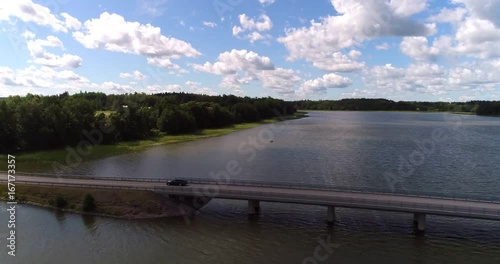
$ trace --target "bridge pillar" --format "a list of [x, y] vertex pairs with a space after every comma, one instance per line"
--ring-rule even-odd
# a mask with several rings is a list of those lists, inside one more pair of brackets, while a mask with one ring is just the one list
[[335, 207], [333, 206], [328, 206], [328, 210], [327, 217], [328, 223], [333, 223], [334, 221], [335, 211]]
[[423, 231], [425, 230], [426, 214], [422, 213], [414, 213], [414, 222], [417, 226], [417, 228], [419, 231]]
[[260, 201], [256, 200], [248, 200], [248, 213], [249, 215], [253, 215], [258, 214], [258, 213], [260, 210]]

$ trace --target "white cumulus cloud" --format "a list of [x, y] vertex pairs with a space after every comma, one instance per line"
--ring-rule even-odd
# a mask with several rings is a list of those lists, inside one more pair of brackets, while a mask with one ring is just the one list
[[140, 72], [141, 71], [136, 70], [131, 73], [120, 73], [120, 78], [132, 78], [136, 80], [141, 80], [145, 78], [145, 75]]
[[[271, 20], [268, 16], [264, 14], [259, 17], [259, 19], [250, 18], [245, 14], [241, 14], [239, 17], [240, 26], [234, 26], [232, 30], [233, 36], [240, 38], [247, 39], [252, 43], [260, 40], [264, 40], [271, 39], [271, 35], [269, 34], [261, 33], [263, 32], [271, 30], [273, 26], [273, 24]], [[241, 33], [244, 36], [240, 36]]]
[[304, 59], [320, 69], [330, 71], [350, 71], [362, 69], [364, 64], [351, 60], [341, 52], [345, 49], [349, 49], [360, 45], [365, 41], [387, 36], [422, 36], [433, 35], [436, 31], [436, 24], [423, 24], [407, 17], [413, 13], [422, 11], [421, 5], [426, 1], [417, 1], [416, 9], [410, 13], [404, 6], [404, 1], [356, 0], [331, 0], [331, 4], [339, 14], [322, 18], [319, 22], [312, 20], [310, 27], [292, 28], [287, 30], [285, 36], [278, 39], [278, 42], [283, 43], [289, 52], [289, 60], [294, 61], [300, 59]]
[[53, 67], [76, 68], [81, 66], [82, 60], [80, 56], [65, 53], [61, 55], [57, 55], [52, 53], [47, 52], [44, 47], [55, 47], [64, 48], [63, 44], [60, 39], [54, 36], [49, 36], [45, 39], [31, 39], [35, 37], [35, 35], [28, 31], [24, 34], [27, 38], [31, 38], [27, 42], [27, 46], [34, 63], [46, 66]]
[[316, 79], [305, 81], [302, 85], [300, 89], [299, 93], [304, 94], [319, 94], [326, 93], [326, 90], [330, 88], [344, 88], [349, 86], [353, 83], [349, 78], [345, 77], [332, 73], [325, 75], [322, 77]]
[[13, 1], [3, 1], [0, 5], [0, 21], [9, 21], [13, 18], [17, 18], [24, 22], [30, 22], [39, 25], [51, 27], [55, 31], [59, 31], [66, 32], [68, 31], [66, 22], [61, 20], [53, 14], [51, 13], [50, 9], [46, 7], [39, 4], [34, 3], [30, 0], [17, 0]]
[[82, 30], [73, 33], [73, 37], [85, 47], [91, 49], [102, 49], [116, 52], [136, 54], [148, 57], [150, 63], [159, 66], [165, 65], [166, 67], [170, 67], [169, 60], [185, 57], [198, 57], [201, 53], [192, 47], [189, 43], [175, 38], [162, 35], [160, 27], [155, 27], [149, 24], [144, 25], [137, 22], [128, 22], [122, 16], [105, 12], [101, 14], [99, 18], [88, 20], [83, 25]]
[[205, 21], [204, 20], [203, 25], [207, 27], [213, 28], [217, 27], [217, 24], [215, 22]]
[[400, 45], [401, 51], [408, 56], [416, 60], [435, 60], [440, 53], [440, 50], [436, 46], [430, 47], [428, 45], [428, 39], [425, 37], [405, 37]]
[[266, 5], [270, 5], [276, 2], [274, 1], [276, 0], [258, 0], [261, 4]]

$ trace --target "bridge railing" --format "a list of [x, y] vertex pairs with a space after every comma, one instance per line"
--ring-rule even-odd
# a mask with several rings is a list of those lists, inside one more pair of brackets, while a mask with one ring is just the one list
[[[500, 206], [496, 206], [496, 208], [484, 207], [475, 207], [460, 205], [447, 206], [442, 204], [438, 204], [417, 202], [409, 202], [385, 199], [370, 199], [355, 197], [357, 198], [339, 196], [331, 197], [327, 197], [315, 194], [300, 194], [280, 193], [278, 198], [282, 201], [287, 198], [289, 202], [295, 202], [315, 204], [326, 203], [342, 207], [350, 207], [369, 208], [385, 210], [396, 209], [402, 211], [423, 212], [439, 214], [441, 215], [447, 213], [462, 213], [466, 215], [473, 216], [474, 214], [482, 216], [491, 216], [500, 220]], [[276, 199], [269, 192], [247, 191], [224, 190], [224, 196], [228, 198], [228, 194], [234, 194], [234, 198], [240, 198], [244, 195], [246, 199], [252, 198], [257, 200]], [[169, 187], [165, 189], [171, 190]], [[156, 188], [157, 190], [162, 188]]]
[[[472, 193], [465, 193], [455, 194], [430, 192], [422, 191], [390, 192], [385, 189], [379, 189], [371, 187], [350, 187], [330, 185], [305, 183], [299, 182], [283, 182], [267, 181], [223, 179], [197, 178], [182, 178], [175, 179], [182, 179], [194, 184], [209, 184], [220, 185], [243, 186], [296, 189], [309, 190], [336, 191], [358, 193], [380, 194], [397, 196], [414, 197], [457, 200], [493, 203], [500, 203], [500, 197], [482, 194]], [[34, 176], [54, 178], [75, 179], [96, 180], [140, 182], [165, 183], [173, 179], [151, 178], [127, 177], [103, 177], [87, 175], [64, 175], [60, 176], [46, 173], [39, 173], [17, 172], [16, 176]], [[8, 173], [5, 171], [0, 171], [0, 175]]]
[[[282, 202], [319, 204], [328, 204], [343, 207], [352, 207], [414, 212], [421, 212], [432, 213], [440, 215], [458, 215], [472, 217], [496, 219], [500, 221], [500, 209], [479, 206], [474, 207], [470, 206], [456, 205], [451, 206], [443, 204], [415, 202], [410, 202], [387, 199], [371, 199], [356, 197], [349, 197], [337, 196], [327, 197], [316, 194], [308, 194], [282, 193], [265, 192], [252, 190], [238, 190], [224, 189], [216, 196], [221, 198], [236, 199], [252, 199], [273, 201], [278, 200]], [[157, 191], [163, 191], [173, 195], [197, 195], [191, 189], [181, 188], [173, 186], [151, 186], [147, 187], [143, 186], [103, 185], [88, 184], [36, 182], [26, 181], [15, 181], [18, 183], [42, 186], [58, 186], [88, 188], [105, 189], [132, 190]], [[7, 182], [4, 178], [0, 182]]]

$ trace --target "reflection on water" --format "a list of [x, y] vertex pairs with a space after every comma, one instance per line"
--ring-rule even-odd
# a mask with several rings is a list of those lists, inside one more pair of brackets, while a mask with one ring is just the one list
[[[189, 220], [181, 218], [130, 221], [54, 212], [50, 210], [28, 206], [18, 206], [19, 256], [15, 259], [0, 259], [9, 263], [261, 263], [300, 263], [314, 255], [315, 249], [328, 239], [338, 245], [323, 263], [500, 263], [500, 226], [497, 222], [432, 216], [428, 216], [426, 233], [422, 234], [415, 233], [412, 214], [337, 208], [334, 225], [327, 225], [325, 207], [261, 202], [261, 215], [248, 220], [246, 202], [215, 199]], [[248, 161], [249, 155], [238, 153], [238, 146], [250, 136], [257, 136], [262, 127], [235, 133], [222, 137], [154, 148], [144, 152], [110, 158], [84, 164], [72, 172], [79, 174], [130, 177], [209, 177], [209, 173], [224, 170], [228, 161], [235, 160], [242, 166], [242, 172], [232, 178], [313, 183], [328, 183], [350, 187], [368, 186], [391, 190], [383, 174], [388, 171], [398, 172], [402, 159], [409, 160], [410, 155], [418, 148], [418, 141], [432, 139], [432, 133], [438, 129], [446, 135], [446, 139], [436, 143], [434, 151], [426, 155], [425, 162], [412, 170], [396, 188], [424, 192], [431, 191], [458, 194], [475, 194], [484, 197], [499, 197], [500, 177], [500, 119], [460, 115], [460, 125], [447, 121], [457, 118], [439, 114], [391, 113], [312, 112], [310, 118], [286, 122], [286, 129], [275, 133], [274, 143], [267, 142], [264, 149], [257, 151], [254, 160]], [[0, 223], [0, 233], [6, 234], [6, 225]], [[3, 219], [6, 206], [3, 202], [0, 207]], [[3, 257], [6, 253], [6, 248], [1, 246], [0, 253]]]
[[60, 224], [64, 224], [65, 220], [66, 220], [65, 213], [64, 211], [56, 210], [54, 210], [54, 214], [57, 220]]
[[96, 217], [92, 215], [82, 215], [82, 220], [85, 226], [89, 232], [89, 233], [94, 234], [96, 231], [98, 227], [96, 224]]

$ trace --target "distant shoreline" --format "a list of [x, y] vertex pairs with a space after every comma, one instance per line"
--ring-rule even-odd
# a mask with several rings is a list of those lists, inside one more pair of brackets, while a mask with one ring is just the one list
[[381, 112], [402, 113], [427, 113], [431, 114], [434, 113], [438, 114], [445, 113], [451, 114], [468, 115], [483, 116], [496, 117], [500, 117], [500, 116], [494, 115], [477, 115], [476, 113], [470, 112], [457, 112], [437, 111], [416, 111], [404, 110], [400, 111], [394, 110], [317, 110], [305, 109], [301, 109], [297, 111], [310, 112]]

